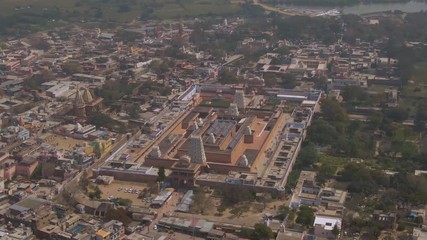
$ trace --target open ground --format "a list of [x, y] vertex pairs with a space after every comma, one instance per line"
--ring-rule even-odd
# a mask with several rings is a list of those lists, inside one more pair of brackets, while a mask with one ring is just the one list
[[81, 146], [85, 146], [85, 145], [87, 142], [83, 140], [75, 139], [54, 134], [47, 138], [47, 143], [48, 143], [61, 149], [69, 151], [76, 147]]
[[37, 14], [46, 15], [47, 18], [52, 12], [58, 14], [62, 17], [67, 16], [88, 18], [95, 15], [106, 20], [121, 21], [131, 21], [138, 17], [150, 14], [157, 18], [163, 19], [167, 18], [196, 17], [202, 15], [221, 15], [234, 13], [239, 10], [238, 2], [234, 1], [220, 0], [210, 1], [212, 0], [159, 0], [155, 1], [147, 0], [137, 0], [133, 1], [127, 0], [122, 1], [102, 0], [85, 0], [87, 1], [75, 0], [60, 1], [50, 0], [3, 0], [1, 2], [2, 6], [0, 10], [0, 16], [4, 17], [14, 15]]
[[[98, 186], [102, 192], [102, 199], [107, 199], [111, 196], [124, 199], [129, 199], [131, 200], [133, 205], [142, 206], [148, 206], [149, 204], [150, 203], [143, 202], [142, 199], [138, 199], [139, 192], [144, 190], [147, 186], [143, 183], [126, 182], [118, 181], [114, 181], [114, 182], [108, 185], [98, 185]], [[137, 190], [133, 192], [128, 190], [130, 190]], [[127, 193], [126, 190], [127, 190], [129, 191]]]

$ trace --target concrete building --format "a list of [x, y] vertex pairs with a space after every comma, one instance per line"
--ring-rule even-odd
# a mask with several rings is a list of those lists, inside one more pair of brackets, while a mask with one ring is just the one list
[[97, 84], [101, 84], [105, 82], [105, 77], [96, 76], [92, 75], [82, 74], [73, 74], [71, 78], [74, 81], [78, 81], [90, 83]]
[[159, 229], [166, 229], [164, 230], [171, 229], [180, 232], [189, 234], [194, 236], [207, 237], [210, 231], [214, 229], [214, 223], [201, 219], [190, 219], [171, 217], [164, 217], [159, 220], [158, 225]]
[[339, 236], [334, 234], [334, 230], [335, 226], [339, 232], [342, 226], [342, 219], [340, 218], [325, 216], [318, 215], [315, 217], [314, 226], [314, 234], [316, 237], [330, 239], [335, 239]]
[[[108, 240], [116, 240], [123, 239], [123, 238], [125, 234], [125, 229], [123, 223], [119, 221], [116, 220], [112, 220], [108, 222], [104, 224], [103, 223], [102, 229], [99, 230], [96, 235], [97, 235], [96, 239], [105, 239], [106, 236], [108, 236]], [[98, 238], [98, 237], [102, 237], [103, 238]]]
[[33, 173], [39, 164], [39, 162], [37, 159], [33, 158], [27, 158], [17, 164], [16, 169], [16, 174], [28, 177], [30, 177]]

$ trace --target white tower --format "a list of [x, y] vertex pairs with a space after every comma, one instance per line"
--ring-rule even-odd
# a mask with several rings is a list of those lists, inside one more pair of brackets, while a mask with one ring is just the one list
[[248, 167], [249, 163], [247, 158], [245, 154], [242, 154], [237, 163], [238, 166], [243, 167]]
[[208, 137], [207, 143], [208, 142], [210, 144], [215, 144], [216, 140], [216, 139], [213, 133], [210, 133]]
[[228, 108], [229, 113], [231, 116], [235, 116], [235, 117], [239, 116], [239, 111], [236, 103], [230, 103], [229, 110]]
[[244, 130], [245, 135], [252, 135], [252, 131], [250, 127], [251, 126], [246, 126], [246, 128]]
[[234, 103], [237, 105], [238, 109], [244, 109], [246, 106], [245, 99], [245, 95], [243, 90], [236, 90], [234, 99]]
[[151, 155], [149, 156], [155, 158], [159, 158], [161, 157], [161, 153], [160, 149], [158, 145], [157, 145], [153, 146], [153, 147], [149, 155]]

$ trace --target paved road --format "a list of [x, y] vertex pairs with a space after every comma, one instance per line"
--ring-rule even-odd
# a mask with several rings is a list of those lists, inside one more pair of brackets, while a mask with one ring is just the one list
[[166, 203], [164, 206], [158, 209], [153, 209], [158, 214], [156, 219], [152, 221], [152, 222], [147, 229], [146, 227], [144, 230], [144, 232], [156, 231], [153, 229], [154, 225], [157, 225], [160, 219], [166, 215], [169, 214], [174, 215], [175, 213], [176, 208], [183, 196], [183, 193], [179, 192], [174, 192], [171, 197]]

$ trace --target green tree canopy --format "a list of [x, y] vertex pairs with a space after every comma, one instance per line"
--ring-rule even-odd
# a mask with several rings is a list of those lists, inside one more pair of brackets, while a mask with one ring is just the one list
[[268, 240], [274, 237], [273, 231], [267, 225], [259, 223], [257, 223], [256, 225], [255, 223], [253, 234], [251, 238], [251, 239], [256, 240]]
[[304, 205], [300, 207], [297, 213], [297, 217], [296, 222], [306, 227], [310, 227], [313, 225], [315, 217], [313, 209], [307, 206]]
[[409, 114], [407, 110], [399, 107], [400, 108], [395, 108], [387, 109], [385, 112], [385, 117], [386, 117], [391, 120], [395, 122], [401, 122], [406, 120], [409, 116]]
[[295, 88], [297, 84], [297, 80], [294, 74], [288, 73], [287, 73], [283, 75], [282, 80], [282, 88], [291, 89]]
[[339, 134], [334, 126], [332, 126], [329, 122], [322, 119], [318, 119], [314, 120], [309, 128], [308, 134], [308, 138], [310, 141], [320, 145], [326, 145], [334, 143], [337, 139], [339, 135]]
[[116, 208], [118, 209], [110, 208], [106, 213], [106, 217], [105, 215], [106, 220], [117, 220], [121, 222], [126, 226], [128, 226], [132, 221], [132, 220], [127, 214], [126, 210], [122, 208]]
[[234, 84], [239, 83], [242, 81], [241, 77], [237, 76], [235, 72], [225, 68], [224, 68], [220, 70], [218, 76], [218, 80], [220, 83], [227, 84]]
[[310, 167], [313, 163], [318, 161], [319, 160], [319, 156], [315, 145], [313, 143], [309, 142], [308, 142], [302, 147], [298, 156], [297, 167], [301, 168], [305, 168]]
[[160, 167], [158, 171], [157, 181], [159, 182], [163, 182], [164, 181], [166, 176], [165, 175], [165, 169], [164, 167]]
[[190, 206], [190, 211], [194, 213], [198, 213], [202, 214], [206, 211], [209, 211], [213, 206], [212, 201], [206, 194], [203, 189], [204, 188], [198, 188], [194, 190], [194, 194], [192, 198], [193, 201], [192, 202]]
[[62, 70], [68, 75], [70, 75], [78, 73], [82, 73], [83, 71], [83, 70], [80, 64], [76, 62], [70, 61], [66, 62], [62, 65]]
[[330, 99], [326, 99], [322, 101], [321, 106], [322, 116], [323, 116], [325, 120], [335, 122], [344, 122], [348, 120], [347, 112], [346, 111], [336, 100]]
[[344, 99], [344, 101], [349, 102], [357, 102], [355, 103], [366, 101], [368, 98], [368, 94], [366, 90], [359, 86], [347, 86], [343, 88], [343, 90], [342, 95]]

